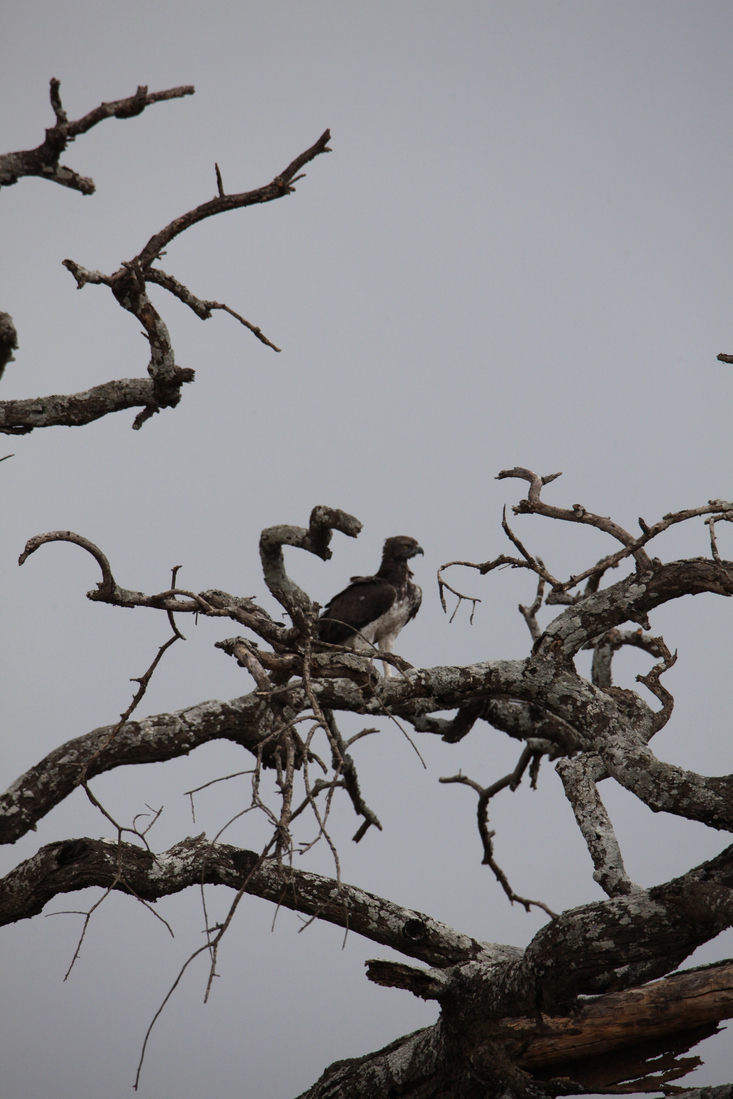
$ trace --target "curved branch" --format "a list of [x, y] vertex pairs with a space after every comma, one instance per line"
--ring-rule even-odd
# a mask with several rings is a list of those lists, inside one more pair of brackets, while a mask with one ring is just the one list
[[660, 760], [654, 754], [630, 722], [624, 723], [613, 718], [599, 716], [591, 732], [592, 739], [610, 775], [621, 785], [633, 793], [654, 812], [667, 812], [687, 819], [700, 821], [709, 827], [725, 831], [733, 831], [733, 776], [706, 776]]
[[594, 685], [603, 688], [612, 686], [612, 660], [614, 653], [624, 646], [636, 647], [656, 657], [671, 658], [663, 638], [646, 635], [639, 629], [632, 631], [623, 631], [613, 628], [585, 646], [593, 651], [592, 669], [591, 678]]
[[663, 564], [658, 562], [644, 575], [633, 574], [604, 589], [586, 595], [549, 624], [538, 644], [536, 654], [541, 658], [556, 652], [558, 643], [563, 656], [569, 659], [606, 631], [630, 621], [637, 622], [648, 630], [648, 614], [663, 604], [687, 595], [697, 595], [704, 592], [725, 596], [733, 596], [733, 562], [724, 562], [720, 565], [710, 558], [692, 558]]
[[[227, 617], [249, 628], [279, 651], [288, 649], [291, 631], [272, 620], [266, 611], [256, 605], [251, 598], [234, 596], [217, 589], [196, 593], [176, 588], [152, 595], [120, 587], [114, 579], [107, 557], [94, 543], [82, 536], [69, 531], [57, 531], [35, 536], [28, 541], [19, 561], [20, 566], [42, 544], [55, 541], [66, 541], [86, 549], [98, 562], [102, 571], [102, 580], [96, 588], [86, 592], [89, 600], [127, 608], [146, 607], [171, 613], [192, 613], [215, 617]], [[341, 674], [347, 674], [348, 663], [334, 656], [334, 663], [341, 668]], [[228, 651], [226, 641], [218, 645]], [[302, 658], [299, 666], [302, 671]]]
[[661, 651], [662, 660], [651, 668], [649, 672], [644, 675], [640, 674], [636, 676], [636, 681], [643, 683], [652, 694], [662, 703], [662, 707], [655, 715], [653, 733], [658, 732], [666, 725], [672, 715], [674, 707], [674, 698], [661, 682], [659, 677], [676, 664], [678, 654], [669, 652], [662, 638], [654, 638], [650, 640], [658, 643]]
[[117, 585], [112, 574], [108, 559], [104, 554], [94, 543], [82, 536], [70, 531], [52, 531], [29, 539], [17, 563], [22, 566], [29, 556], [35, 552], [41, 545], [56, 541], [63, 541], [78, 545], [87, 550], [94, 558], [100, 566], [102, 573], [102, 582], [97, 586], [106, 593], [111, 594], [117, 590]]
[[329, 547], [333, 531], [337, 530], [350, 537], [357, 537], [362, 528], [361, 522], [353, 516], [338, 509], [318, 505], [312, 510], [308, 529], [287, 524], [264, 529], [260, 538], [260, 554], [265, 581], [271, 593], [290, 615], [296, 628], [307, 633], [309, 626], [309, 618], [314, 612], [310, 598], [286, 573], [282, 547], [286, 545], [299, 548], [314, 554], [324, 560], [329, 560], [333, 556]]
[[543, 487], [562, 476], [562, 472], [541, 476], [523, 467], [515, 467], [510, 470], [503, 470], [497, 475], [495, 479], [517, 478], [527, 480], [530, 484], [530, 488], [528, 492], [527, 502], [534, 507], [541, 503], [540, 496]]
[[653, 733], [657, 732], [668, 723], [674, 708], [674, 696], [661, 684], [660, 677], [676, 663], [677, 654], [671, 654], [662, 637], [655, 637], [643, 633], [640, 629], [632, 631], [624, 631], [613, 628], [585, 646], [593, 651], [591, 679], [595, 686], [606, 688], [612, 687], [612, 662], [615, 652], [624, 646], [635, 647], [662, 659], [646, 675], [636, 675], [636, 681], [643, 683], [662, 704], [661, 709], [655, 714]]
[[524, 468], [516, 467], [510, 470], [502, 470], [495, 479], [516, 478], [525, 479], [531, 483], [527, 498], [513, 508], [514, 514], [540, 514], [552, 518], [594, 526], [620, 541], [627, 551], [635, 557], [638, 569], [643, 570], [649, 568], [651, 563], [645, 551], [633, 536], [609, 518], [600, 516], [587, 511], [583, 505], [575, 504], [572, 509], [564, 509], [545, 504], [540, 497], [542, 487], [559, 477], [559, 473], [542, 477]]
[[567, 1008], [579, 994], [601, 993], [626, 989], [660, 977], [676, 968], [702, 943], [710, 940], [733, 923], [733, 845], [715, 857], [678, 878], [659, 886], [569, 910], [541, 929], [526, 949], [521, 965], [524, 974], [535, 982], [540, 1010], [551, 1012]]
[[[149, 344], [151, 357], [148, 366], [148, 372], [153, 382], [154, 400], [150, 407], [138, 416], [134, 426], [138, 427], [153, 414], [164, 407], [175, 407], [179, 401], [182, 378], [180, 368], [176, 365], [175, 356], [167, 326], [149, 299], [145, 281], [138, 265], [133, 261], [123, 264], [120, 270], [110, 277], [109, 284], [113, 294], [118, 303], [141, 323]], [[63, 264], [71, 270], [79, 266], [66, 259]]]

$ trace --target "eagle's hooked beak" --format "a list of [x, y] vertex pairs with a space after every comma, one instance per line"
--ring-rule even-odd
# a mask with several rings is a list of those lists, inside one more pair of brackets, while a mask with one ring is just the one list
[[424, 550], [419, 545], [415, 548], [414, 548], [409, 557], [413, 557], [417, 555], [424, 555]]

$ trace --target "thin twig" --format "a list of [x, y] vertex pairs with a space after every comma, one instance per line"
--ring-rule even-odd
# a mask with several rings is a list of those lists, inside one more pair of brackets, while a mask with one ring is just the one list
[[486, 788], [471, 778], [460, 773], [454, 776], [438, 778], [442, 784], [457, 783], [469, 786], [478, 794], [477, 811], [477, 822], [484, 852], [482, 863], [490, 867], [511, 903], [518, 902], [529, 912], [532, 906], [539, 907], [554, 919], [556, 915], [544, 902], [533, 900], [520, 896], [513, 890], [505, 873], [495, 860], [493, 850], [494, 831], [489, 829], [488, 820], [488, 802], [496, 794], [507, 787], [515, 790], [519, 785], [526, 768], [539, 753], [529, 746], [525, 746], [514, 770]]

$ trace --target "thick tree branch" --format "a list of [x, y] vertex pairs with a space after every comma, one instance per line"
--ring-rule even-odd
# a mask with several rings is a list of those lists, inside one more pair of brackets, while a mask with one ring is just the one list
[[479, 942], [419, 913], [328, 877], [284, 867], [276, 858], [263, 859], [255, 853], [197, 837], [183, 840], [168, 851], [157, 855], [128, 843], [84, 838], [49, 844], [4, 877], [0, 894], [0, 925], [36, 916], [54, 896], [96, 885], [130, 893], [149, 902], [203, 883], [223, 885], [269, 900], [278, 905], [329, 922], [430, 965], [446, 967], [477, 958], [493, 966], [518, 959], [522, 953], [514, 948]]
[[[610, 774], [655, 811], [663, 811], [705, 823], [714, 828], [733, 831], [733, 778], [726, 776], [704, 776], [656, 759], [647, 742], [657, 729], [657, 715], [636, 693], [613, 688], [599, 691], [569, 667], [536, 653], [529, 661], [493, 661], [461, 666], [406, 670], [401, 677], [380, 681], [378, 694], [372, 695], [343, 680], [320, 679], [313, 687], [322, 706], [377, 716], [385, 712], [413, 721], [433, 712], [462, 706], [486, 697], [518, 699], [547, 710], [562, 719], [561, 738], [565, 728], [583, 728], [585, 747], [599, 752]], [[297, 683], [288, 691], [288, 701], [296, 708], [304, 704]], [[542, 726], [547, 740], [554, 740], [552, 724]]]
[[516, 1035], [505, 1039], [505, 1048], [526, 1069], [562, 1064], [567, 1069], [570, 1062], [611, 1052], [637, 1042], [688, 1030], [733, 1017], [733, 963], [729, 962], [699, 970], [684, 971], [628, 991], [607, 994], [585, 1002], [570, 1016], [542, 1016], [538, 1018], [504, 1019], [501, 1024]]
[[[110, 737], [115, 725], [105, 726], [63, 744], [15, 781], [0, 798], [0, 843], [12, 843], [33, 828], [35, 824], [74, 790], [85, 767], [94, 760], [85, 772], [88, 779], [121, 766], [159, 762], [189, 754], [195, 748], [216, 739], [225, 739], [241, 745], [256, 756], [263, 751], [264, 742], [279, 727], [270, 707], [256, 693], [226, 702], [213, 700], [173, 713], [167, 713], [125, 723], [110, 743]], [[265, 745], [263, 759], [264, 765], [272, 765], [271, 756]]]
[[445, 1091], [446, 1080], [439, 1070], [444, 1056], [442, 1029], [439, 1024], [412, 1033], [367, 1056], [339, 1061], [330, 1066], [310, 1089], [300, 1095], [297, 1099], [388, 1099], [395, 1096], [408, 1096], [412, 1099], [448, 1099], [449, 1092]]
[[710, 558], [693, 558], [667, 563], [655, 562], [654, 567], [644, 575], [632, 575], [608, 587], [584, 597], [550, 623], [539, 642], [536, 652], [546, 657], [559, 646], [561, 655], [571, 658], [607, 630], [630, 621], [639, 622], [645, 629], [650, 612], [667, 602], [689, 595], [696, 595], [706, 592], [723, 596], [733, 596], [733, 562], [724, 562], [720, 565]]
[[[636, 1084], [620, 1090], [655, 1090], [701, 1065], [698, 1058], [680, 1058], [691, 1046], [714, 1033], [720, 1020], [733, 1017], [733, 966], [729, 963], [699, 971], [684, 972], [627, 992], [607, 994], [582, 1003], [568, 1016], [537, 1015], [503, 1019], [456, 1042], [458, 1028], [447, 1004], [437, 1025], [406, 1036], [370, 1056], [333, 1064], [301, 1099], [355, 1099], [388, 1099], [398, 1093], [426, 1099], [447, 1099], [454, 1096], [533, 1096], [570, 1094], [580, 1091], [616, 1091], [625, 1080]], [[418, 995], [439, 992], [443, 978], [439, 970], [419, 971], [399, 963], [369, 963], [379, 984], [406, 988]], [[731, 1099], [731, 1086], [680, 1093], [689, 1099]], [[457, 1092], [454, 1087], [467, 1061], [470, 1081]], [[482, 1071], [477, 1082], [476, 1070], [480, 1064]], [[483, 1081], [484, 1089], [470, 1087]]]
[[[27, 434], [36, 428], [56, 426], [81, 426], [118, 411], [135, 408], [153, 408], [157, 401], [155, 383], [149, 378], [114, 380], [74, 394], [64, 395], [52, 395], [40, 398], [1, 401], [0, 406], [0, 433], [15, 435]], [[169, 396], [169, 404], [179, 403], [180, 397], [180, 385], [193, 381], [194, 370], [179, 370], [175, 377], [176, 384]]]
[[619, 991], [658, 978], [675, 969], [699, 946], [733, 924], [733, 849], [731, 845], [715, 858], [704, 863], [678, 878], [650, 889], [569, 910], [540, 930], [525, 952], [522, 964], [525, 978], [534, 980], [539, 1008], [551, 1014], [570, 1007], [578, 995]]
[[522, 1014], [572, 1005], [578, 994], [623, 990], [674, 969], [689, 953], [733, 923], [733, 847], [682, 877], [651, 890], [570, 910], [543, 927], [523, 954], [514, 948], [477, 942], [423, 915], [327, 877], [288, 868], [254, 853], [198, 838], [184, 841], [159, 856], [130, 844], [83, 839], [48, 845], [5, 877], [0, 902], [0, 922], [7, 923], [36, 915], [54, 895], [96, 885], [124, 890], [150, 901], [201, 882], [225, 885], [257, 896], [341, 926], [405, 955], [453, 973], [440, 998], [450, 1001], [459, 988], [483, 989], [484, 1008], [493, 1015]]
[[609, 897], [628, 894], [641, 889], [628, 878], [620, 849], [612, 824], [598, 792], [596, 783], [608, 774], [599, 756], [584, 755], [571, 760], [563, 759], [558, 762], [556, 769], [562, 780], [566, 795], [572, 806], [576, 821], [590, 852], [595, 867], [593, 877]]

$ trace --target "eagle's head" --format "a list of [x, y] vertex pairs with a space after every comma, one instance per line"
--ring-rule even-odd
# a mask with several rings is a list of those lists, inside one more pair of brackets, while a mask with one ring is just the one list
[[424, 551], [415, 539], [407, 536], [395, 536], [387, 539], [384, 544], [383, 555], [383, 559], [399, 560], [405, 561], [417, 555], [424, 555]]

